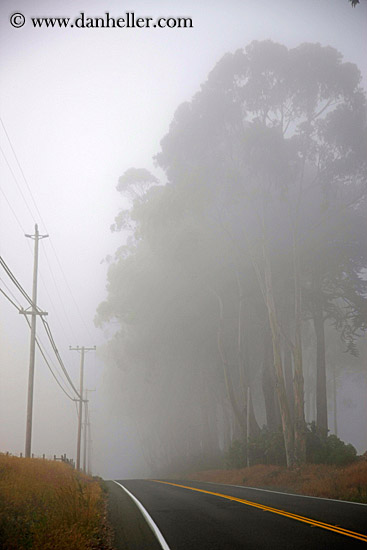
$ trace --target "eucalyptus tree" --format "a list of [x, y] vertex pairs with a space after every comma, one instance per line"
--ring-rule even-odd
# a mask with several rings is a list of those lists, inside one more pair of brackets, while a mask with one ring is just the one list
[[[263, 370], [270, 391], [265, 392], [270, 417], [272, 380], [276, 389], [288, 465], [305, 460], [305, 433], [302, 342], [302, 320], [308, 315], [316, 319], [315, 307], [323, 304], [323, 316], [330, 315], [352, 346], [357, 329], [362, 329], [363, 286], [360, 274], [365, 262], [362, 242], [355, 243], [364, 203], [365, 164], [363, 150], [365, 143], [364, 96], [359, 86], [360, 74], [354, 65], [343, 63], [341, 55], [332, 48], [307, 43], [292, 49], [268, 41], [251, 43], [246, 49], [224, 56], [193, 99], [178, 108], [155, 161], [166, 173], [167, 183], [161, 186], [156, 178], [143, 169], [130, 169], [119, 179], [118, 190], [130, 198], [131, 208], [119, 212], [112, 229], [129, 231], [131, 237], [118, 250], [109, 268], [107, 300], [98, 307], [97, 321], [101, 324], [116, 319], [119, 329], [110, 346], [119, 362], [124, 364], [135, 392], [131, 405], [144, 428], [143, 438], [150, 442], [153, 433], [157, 443], [147, 445], [152, 460], [169, 463], [173, 457], [195, 455], [195, 449], [218, 448], [220, 436], [218, 409], [222, 410], [222, 432], [229, 429], [225, 420], [225, 393], [244, 437], [246, 409], [251, 410], [245, 392], [262, 366], [273, 362], [273, 372]], [[322, 372], [321, 349], [318, 345], [317, 370]], [[290, 353], [293, 359], [293, 388], [288, 382], [292, 367]], [[354, 214], [358, 214], [358, 221], [349, 224]], [[342, 300], [347, 306], [340, 315]], [[252, 413], [252, 430], [257, 427]], [[324, 299], [318, 300], [320, 287]]]
[[[342, 62], [342, 57], [335, 49], [314, 44], [305, 44], [293, 49], [268, 41], [252, 43], [246, 50], [226, 55], [217, 65], [194, 99], [178, 109], [167, 136], [162, 140], [162, 150], [156, 160], [166, 172], [170, 181], [187, 189], [189, 184], [210, 193], [212, 204], [216, 205], [224, 230], [242, 253], [250, 257], [266, 307], [272, 336], [274, 366], [288, 465], [305, 460], [305, 431], [302, 359], [302, 274], [301, 269], [302, 241], [311, 229], [308, 218], [302, 217], [304, 198], [314, 185], [325, 191], [350, 196], [361, 183], [352, 177], [362, 170], [358, 159], [356, 137], [362, 133], [361, 122], [364, 111], [364, 97], [359, 85], [361, 76], [354, 65]], [[281, 322], [280, 308], [277, 302], [275, 274], [292, 282], [292, 330], [286, 334]], [[292, 351], [294, 367], [294, 427], [291, 418], [284, 380], [282, 354], [282, 337]], [[278, 268], [280, 251], [285, 272]], [[242, 231], [234, 222], [242, 216]]]

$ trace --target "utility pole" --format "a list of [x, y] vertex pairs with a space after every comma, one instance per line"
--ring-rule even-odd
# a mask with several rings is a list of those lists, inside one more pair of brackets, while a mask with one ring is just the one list
[[90, 348], [77, 346], [75, 349], [69, 346], [69, 350], [81, 352], [80, 373], [79, 396], [79, 408], [78, 423], [77, 446], [77, 454], [76, 469], [80, 471], [80, 462], [81, 442], [82, 420], [83, 398], [83, 387], [84, 365], [84, 360], [85, 352], [90, 351], [96, 351], [96, 346]]
[[250, 439], [250, 401], [251, 397], [250, 390], [250, 386], [248, 386], [247, 389], [247, 423], [246, 421], [247, 428], [246, 439], [247, 459], [247, 467], [251, 466], [250, 465], [249, 441]]
[[[88, 425], [88, 439], [87, 443], [88, 447], [87, 458], [87, 472], [90, 476], [91, 474], [91, 463], [92, 445], [91, 426], [90, 420], [89, 420]], [[88, 416], [91, 412], [92, 412], [89, 408], [88, 411]], [[88, 419], [90, 418], [89, 416], [88, 417]]]
[[38, 264], [38, 260], [39, 240], [49, 237], [46, 235], [40, 235], [38, 229], [38, 225], [35, 223], [35, 235], [26, 234], [25, 236], [35, 240], [34, 249], [33, 284], [32, 291], [32, 304], [31, 311], [26, 310], [22, 310], [19, 312], [25, 315], [30, 314], [31, 316], [31, 327], [30, 350], [29, 369], [28, 388], [27, 411], [26, 430], [25, 453], [26, 458], [31, 458], [32, 419], [33, 411], [33, 396], [34, 380], [35, 358], [36, 330], [36, 323], [37, 315], [47, 315], [47, 313], [40, 311], [37, 307], [37, 286]]
[[88, 397], [88, 393], [93, 391], [97, 391], [95, 389], [91, 389], [91, 390], [86, 389], [85, 392], [85, 415], [84, 426], [83, 449], [83, 469], [84, 473], [87, 473], [87, 447], [89, 442], [87, 439], [87, 429], [89, 434], [90, 425], [88, 405], [89, 402]]

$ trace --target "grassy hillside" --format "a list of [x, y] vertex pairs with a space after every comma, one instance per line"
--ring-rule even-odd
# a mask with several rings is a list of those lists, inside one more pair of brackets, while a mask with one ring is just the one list
[[252, 467], [233, 470], [212, 470], [193, 473], [185, 476], [189, 480], [215, 482], [265, 488], [321, 497], [367, 503], [367, 460], [361, 460], [345, 467], [340, 467], [321, 464], [317, 465], [313, 464], [290, 470], [280, 466], [258, 465]]
[[105, 509], [105, 497], [99, 483], [91, 478], [75, 472], [71, 467], [64, 463], [39, 459], [28, 459], [9, 456], [0, 454], [0, 548], [7, 550], [35, 549], [40, 550], [105, 550], [109, 548]]

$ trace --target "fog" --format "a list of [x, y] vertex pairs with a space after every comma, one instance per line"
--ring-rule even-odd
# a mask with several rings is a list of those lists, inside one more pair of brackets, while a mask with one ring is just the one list
[[[223, 301], [223, 347], [231, 365], [238, 363], [236, 332], [238, 296], [236, 269], [229, 244], [210, 216], [201, 222], [203, 196], [181, 194], [172, 198], [172, 208], [163, 203], [172, 214], [172, 226], [158, 224], [166, 215], [153, 210], [165, 183], [184, 189], [182, 172], [176, 173], [188, 150], [190, 163], [205, 141], [211, 142], [210, 124], [202, 130], [201, 141], [189, 148], [185, 128], [196, 128], [195, 107], [200, 111], [200, 97], [189, 112], [174, 115], [182, 103], [191, 102], [223, 55], [245, 48], [253, 41], [271, 40], [293, 50], [304, 42], [333, 47], [361, 71], [363, 89], [367, 87], [366, 37], [367, 2], [352, 8], [347, 0], [218, 1], [214, 2], [132, 1], [127, 5], [117, 1], [2, 0], [0, 8], [1, 117], [0, 138], [1, 151], [0, 238], [1, 255], [23, 287], [31, 296], [33, 265], [33, 242], [23, 234], [33, 234], [35, 222], [47, 237], [40, 242], [38, 304], [47, 316], [58, 350], [76, 386], [79, 379], [79, 353], [69, 350], [69, 346], [98, 347], [85, 356], [85, 388], [97, 390], [89, 395], [92, 443], [91, 470], [106, 478], [142, 477], [165, 467], [186, 467], [182, 456], [196, 455], [205, 445], [199, 433], [207, 421], [210, 434], [218, 426], [217, 448], [222, 451], [240, 433], [226, 396], [221, 359], [216, 340], [220, 315], [216, 293]], [[0, 386], [0, 452], [24, 453], [30, 334], [23, 317], [5, 297], [1, 295]], [[326, 321], [326, 351], [329, 430], [333, 433], [333, 366], [336, 377], [338, 436], [362, 453], [367, 450], [366, 345], [357, 336], [358, 358], [345, 351], [348, 342], [340, 342], [340, 333]], [[76, 405], [63, 394], [37, 351], [36, 356], [32, 448], [34, 455], [76, 457], [77, 419]], [[77, 17], [81, 11], [91, 17], [103, 16], [106, 11], [117, 17], [129, 12], [152, 17], [191, 17], [194, 28], [171, 29], [65, 28], [32, 28], [30, 17]], [[256, 325], [244, 333], [249, 355], [248, 376], [257, 423], [261, 427], [267, 420], [262, 390], [261, 365], [265, 362], [260, 332]], [[302, 322], [306, 422], [315, 421], [315, 339], [311, 319], [306, 315]], [[120, 177], [131, 167], [148, 169], [161, 183], [147, 190], [153, 214], [139, 210], [139, 200], [115, 190]], [[266, 311], [251, 289], [256, 288], [256, 277], [245, 261], [242, 281], [246, 307]], [[118, 257], [113, 271], [115, 251], [127, 243], [139, 247], [140, 268], [123, 267]], [[212, 203], [220, 199], [224, 185], [217, 171], [215, 143], [203, 169], [218, 192]], [[109, 230], [121, 210], [135, 209], [130, 229]], [[2, 269], [0, 286], [10, 297], [12, 292], [23, 307], [28, 306]], [[231, 232], [243, 242], [242, 212], [233, 208]], [[200, 241], [192, 256], [178, 240], [186, 230]], [[8, 20], [14, 12], [23, 13], [27, 21], [23, 28], [13, 28]], [[172, 129], [172, 146], [184, 150], [176, 162], [169, 143], [160, 142]], [[36, 328], [44, 347], [53, 355], [40, 320]], [[178, 255], [183, 263], [164, 260], [163, 249]], [[287, 241], [287, 228], [279, 220], [279, 234]], [[121, 295], [115, 291], [117, 274], [121, 274]], [[323, 213], [315, 208], [313, 213], [316, 223]], [[207, 104], [214, 121], [217, 107]], [[142, 226], [140, 237], [133, 234], [140, 222]], [[198, 290], [201, 279], [206, 279], [203, 292]], [[181, 217], [180, 204], [185, 204], [185, 219]], [[364, 280], [366, 264], [359, 273]], [[161, 160], [152, 160], [162, 150]], [[235, 373], [232, 384], [239, 384]], [[134, 313], [129, 309], [134, 298]]]

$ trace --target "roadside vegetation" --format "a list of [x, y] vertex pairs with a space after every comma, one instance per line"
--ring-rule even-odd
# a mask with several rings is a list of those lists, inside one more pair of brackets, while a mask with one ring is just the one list
[[[269, 430], [265, 425], [255, 436], [249, 439], [249, 443], [239, 440], [234, 440], [228, 449], [224, 456], [225, 467], [229, 469], [234, 468], [241, 468], [247, 466], [247, 457], [250, 465], [262, 464], [286, 466], [286, 458], [284, 441], [281, 429], [275, 430]], [[327, 436], [312, 422], [306, 429], [306, 463], [311, 464], [326, 464], [340, 466], [345, 466], [354, 462], [357, 460], [357, 452], [354, 446], [346, 443], [333, 434]]]
[[[306, 436], [306, 452], [307, 462], [290, 469], [286, 467], [286, 461], [283, 436], [281, 429], [273, 431], [264, 426], [256, 437], [250, 438], [248, 448], [245, 441], [237, 440], [233, 441], [225, 454], [221, 463], [217, 468], [211, 468], [199, 467], [196, 472], [191, 471], [176, 476], [190, 480], [222, 483], [270, 489], [320, 497], [367, 503], [367, 451], [363, 456], [358, 456], [355, 448], [351, 444], [347, 444], [334, 435], [326, 435], [316, 427], [315, 423], [311, 423], [307, 429]], [[247, 458], [249, 458], [250, 467], [247, 467]]]
[[221, 483], [263, 488], [306, 495], [365, 503], [367, 503], [367, 459], [361, 458], [355, 462], [346, 466], [340, 466], [324, 464], [307, 464], [290, 470], [283, 466], [259, 464], [245, 468], [221, 470], [211, 470], [192, 473], [185, 476], [189, 480]]
[[99, 481], [76, 472], [67, 464], [46, 460], [21, 458], [0, 454], [0, 547], [5, 550], [21, 550], [25, 549], [50, 550], [109, 550], [109, 533], [106, 522], [105, 496]]

